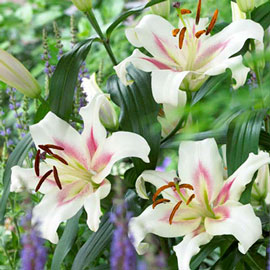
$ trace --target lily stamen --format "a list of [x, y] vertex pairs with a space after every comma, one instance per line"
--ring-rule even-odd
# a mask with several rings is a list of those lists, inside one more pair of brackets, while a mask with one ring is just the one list
[[34, 167], [36, 175], [37, 176], [39, 177], [40, 173], [39, 165], [40, 161], [40, 152], [42, 151], [38, 150], [35, 158]]
[[41, 186], [47, 178], [49, 175], [50, 177], [50, 175], [53, 171], [54, 170], [50, 170], [44, 174], [40, 180], [37, 186], [36, 187], [35, 191], [37, 192], [40, 188]]
[[193, 186], [189, 184], [183, 184], [179, 185], [180, 190], [182, 188], [186, 188], [192, 190], [194, 190]]
[[169, 220], [170, 226], [172, 224], [173, 218], [179, 208], [182, 203], [182, 201], [179, 201], [174, 207], [170, 215]]
[[56, 145], [50, 144], [46, 144], [45, 147], [49, 148], [63, 151], [64, 149], [65, 148]]
[[158, 205], [162, 203], [170, 202], [170, 200], [168, 199], [160, 199], [156, 201], [155, 201], [152, 206], [153, 209]]
[[196, 19], [196, 25], [198, 25], [200, 20], [201, 6], [201, 0], [199, 0], [197, 8]]
[[45, 152], [49, 154], [53, 154], [53, 152], [45, 145], [39, 145], [37, 146]]
[[53, 154], [52, 152], [52, 156], [61, 162], [66, 165], [68, 165], [68, 163], [65, 159], [60, 156], [56, 154]]
[[209, 25], [207, 29], [206, 34], [207, 35], [211, 32], [214, 27], [217, 20], [218, 14], [219, 13], [218, 9], [216, 9]]
[[152, 199], [153, 201], [154, 203], [156, 199], [161, 192], [169, 188], [174, 187], [175, 187], [175, 183], [171, 182], [167, 183], [169, 184], [163, 186], [158, 189], [157, 190], [155, 194], [154, 194]]
[[187, 29], [185, 26], [183, 29], [182, 27], [182, 29], [179, 36], [179, 48], [182, 49], [185, 35], [185, 33]]
[[195, 198], [195, 194], [192, 194], [189, 198], [186, 203], [186, 205], [189, 205], [191, 201]]
[[197, 32], [196, 33], [195, 35], [198, 40], [202, 35], [206, 33], [206, 30], [201, 30]]
[[60, 190], [62, 189], [62, 187], [59, 177], [58, 172], [55, 166], [53, 166], [53, 172], [55, 180], [56, 183]]
[[180, 31], [180, 30], [178, 27], [177, 29], [173, 29], [172, 32], [172, 34], [175, 38], [177, 35]]
[[181, 9], [181, 14], [183, 15], [187, 14], [191, 14], [192, 13], [191, 10], [187, 9]]

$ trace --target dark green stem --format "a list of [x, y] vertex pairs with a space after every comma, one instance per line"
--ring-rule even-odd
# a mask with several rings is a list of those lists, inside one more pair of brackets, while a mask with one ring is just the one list
[[114, 55], [109, 43], [109, 40], [106, 38], [105, 37], [97, 21], [92, 9], [85, 13], [89, 21], [102, 41], [103, 44], [113, 64], [113, 65], [117, 65], [117, 62]]

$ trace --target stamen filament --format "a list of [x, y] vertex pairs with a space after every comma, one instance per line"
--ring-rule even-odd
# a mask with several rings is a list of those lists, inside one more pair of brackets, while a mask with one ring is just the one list
[[191, 201], [195, 198], [195, 194], [192, 194], [189, 198], [186, 203], [186, 205], [189, 205]]
[[55, 180], [56, 183], [60, 190], [62, 189], [62, 187], [59, 177], [58, 172], [55, 166], [53, 166], [53, 172]]
[[50, 170], [44, 174], [40, 180], [37, 186], [36, 187], [35, 191], [37, 192], [40, 188], [43, 183], [47, 178], [53, 171], [54, 170]]
[[175, 187], [175, 184], [173, 182], [169, 182], [168, 184], [163, 186], [158, 189], [157, 190], [156, 192], [153, 196], [152, 200], [153, 200], [154, 203], [156, 199], [161, 192], [169, 188], [174, 187]]
[[39, 165], [40, 161], [40, 152], [42, 151], [38, 150], [36, 155], [35, 160], [34, 166], [36, 175], [37, 176], [39, 177], [40, 173]]
[[153, 209], [158, 205], [162, 203], [169, 202], [171, 201], [167, 199], [160, 199], [156, 201], [155, 201], [152, 206]]
[[53, 152], [45, 145], [38, 145], [38, 147], [44, 151], [49, 154], [53, 154]]
[[169, 220], [170, 226], [172, 224], [173, 218], [179, 208], [182, 203], [182, 201], [179, 201], [174, 207], [170, 215]]
[[197, 32], [196, 33], [195, 35], [198, 40], [202, 35], [206, 33], [206, 30], [201, 30]]
[[68, 165], [68, 163], [65, 159], [60, 156], [56, 154], [53, 154], [52, 152], [52, 156], [57, 159], [61, 162], [66, 165]]
[[180, 30], [178, 27], [177, 29], [173, 29], [172, 32], [172, 34], [175, 38], [177, 35], [180, 31]]
[[207, 35], [211, 32], [214, 27], [217, 20], [218, 14], [219, 13], [218, 9], [216, 9], [209, 25], [207, 29], [206, 34]]
[[199, 0], [197, 8], [196, 19], [196, 25], [198, 25], [200, 20], [201, 6], [201, 0]]
[[58, 150], [62, 150], [63, 152], [64, 148], [56, 145], [50, 144], [46, 144], [45, 147]]
[[182, 29], [179, 36], [179, 48], [182, 49], [185, 35], [185, 33], [187, 29], [185, 26], [183, 29], [182, 27]]

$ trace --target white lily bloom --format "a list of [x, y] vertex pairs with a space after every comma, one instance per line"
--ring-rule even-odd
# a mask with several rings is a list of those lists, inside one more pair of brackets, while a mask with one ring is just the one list
[[232, 20], [233, 22], [238, 20], [245, 19], [246, 19], [246, 13], [242, 12], [239, 8], [239, 7], [236, 2], [231, 1], [232, 18]]
[[169, 16], [170, 12], [170, 4], [171, 6], [170, 0], [167, 0], [161, 3], [157, 4], [156, 4], [150, 7], [151, 10], [153, 14], [155, 14], [161, 16], [165, 18]]
[[265, 200], [265, 203], [269, 205], [270, 203], [270, 180], [269, 165], [266, 165], [259, 169], [259, 170], [256, 178], [253, 185], [252, 190], [252, 196], [253, 200], [257, 202], [257, 204], [260, 203], [261, 200]]
[[2, 81], [10, 86], [15, 88], [22, 93], [28, 97], [32, 98], [36, 98], [41, 94], [41, 89], [38, 83], [35, 79], [30, 73], [24, 66], [23, 64], [10, 54], [0, 48], [0, 81]]
[[96, 75], [95, 73], [91, 75], [90, 79], [86, 78], [83, 78], [81, 86], [82, 86], [83, 90], [83, 91], [86, 95], [86, 99], [89, 104], [96, 95], [101, 95], [102, 102], [99, 114], [100, 118], [101, 121], [104, 126], [109, 129], [117, 129], [119, 124], [118, 120], [118, 116], [111, 102], [110, 101], [110, 95], [108, 94], [104, 94], [100, 88], [99, 87], [96, 81]]
[[[162, 237], [176, 237], [185, 236], [182, 242], [174, 247], [178, 260], [178, 266], [180, 270], [188, 270], [191, 258], [200, 251], [200, 246], [206, 244], [216, 235], [233, 235], [239, 242], [238, 247], [240, 252], [245, 253], [260, 237], [262, 232], [260, 219], [255, 214], [250, 204], [242, 205], [239, 201], [240, 197], [246, 186], [252, 179], [255, 172], [264, 165], [270, 162], [269, 153], [261, 152], [257, 155], [251, 153], [246, 161], [224, 182], [223, 177], [223, 165], [215, 139], [207, 139], [202, 141], [194, 142], [189, 141], [181, 143], [179, 150], [178, 179], [176, 172], [170, 172], [144, 171], [135, 184], [140, 197], [148, 199], [144, 182], [148, 182], [156, 186], [157, 190], [153, 197], [153, 204], [146, 208], [140, 216], [130, 219], [130, 232], [133, 238], [136, 249], [139, 254], [146, 252], [148, 245], [142, 242], [147, 233], [153, 233]], [[163, 199], [156, 199], [161, 194]]]
[[241, 11], [247, 13], [245, 12], [250, 12], [254, 9], [255, 5], [255, 1], [253, 0], [236, 0], [237, 4], [238, 4], [239, 8]]
[[[245, 67], [242, 62], [242, 55], [234, 56], [243, 46], [247, 39], [254, 39], [263, 44], [264, 31], [261, 25], [251, 20], [239, 20], [232, 23], [216, 34], [211, 36], [209, 33], [212, 29], [217, 19], [218, 12], [216, 11], [210, 23], [207, 18], [195, 19], [190, 18], [181, 20], [177, 29], [162, 17], [155, 15], [146, 15], [134, 29], [127, 29], [126, 35], [130, 43], [137, 47], [143, 47], [153, 56], [151, 57], [135, 49], [132, 55], [115, 67], [116, 73], [124, 84], [130, 84], [126, 77], [128, 64], [132, 63], [137, 68], [147, 72], [152, 72], [152, 87], [154, 99], [158, 103], [167, 103], [176, 106], [179, 89], [186, 91], [197, 91], [201, 86], [210, 76], [214, 76], [223, 73], [229, 67], [232, 71], [232, 75], [236, 82], [234, 86], [236, 89], [245, 83], [249, 68]], [[197, 18], [199, 18], [200, 12], [198, 7]]]
[[[106, 139], [106, 131], [99, 119], [99, 111], [103, 100], [101, 96], [95, 96], [90, 104], [80, 110], [80, 114], [84, 122], [84, 129], [81, 135], [70, 125], [66, 122], [50, 112], [46, 116], [42, 121], [30, 127], [31, 134], [38, 151], [35, 161], [34, 168], [27, 169], [16, 166], [12, 168], [11, 183], [11, 191], [19, 192], [23, 187], [38, 190], [45, 195], [41, 201], [33, 210], [33, 222], [38, 221], [41, 227], [42, 236], [54, 243], [58, 243], [57, 229], [60, 223], [72, 217], [84, 206], [88, 216], [87, 223], [92, 232], [98, 229], [102, 213], [100, 207], [100, 200], [106, 197], [109, 193], [111, 188], [111, 183], [105, 178], [110, 172], [114, 163], [122, 158], [131, 157], [138, 157], [149, 163], [148, 155], [150, 148], [144, 138], [136, 134], [129, 132], [116, 132]], [[40, 149], [46, 153], [46, 158], [44, 162], [38, 163], [43, 159], [40, 155]]]

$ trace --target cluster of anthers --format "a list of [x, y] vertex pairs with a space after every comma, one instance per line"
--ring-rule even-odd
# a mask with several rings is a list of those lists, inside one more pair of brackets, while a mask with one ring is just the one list
[[[175, 38], [179, 34], [179, 49], [182, 49], [183, 47], [184, 40], [186, 31], [187, 31], [187, 28], [182, 16], [188, 14], [192, 13], [191, 10], [187, 9], [181, 9], [180, 6], [180, 2], [175, 2], [173, 6], [175, 7], [178, 13], [178, 16], [181, 20], [184, 26], [181, 30], [178, 28], [177, 28], [172, 31], [172, 34]], [[214, 27], [217, 20], [218, 14], [218, 9], [216, 9], [209, 25], [207, 28], [207, 29], [200, 30], [195, 33], [195, 36], [198, 40], [203, 34], [207, 35], [211, 32]], [[196, 19], [196, 25], [198, 25], [200, 20], [201, 8], [201, 0], [199, 0], [197, 8]]]
[[[63, 164], [68, 165], [68, 163], [65, 159], [58, 155], [54, 153], [53, 153], [52, 149], [58, 150], [60, 151], [64, 151], [64, 148], [61, 147], [56, 145], [51, 144], [48, 144], [44, 145], [38, 145], [39, 149], [40, 148], [37, 152], [35, 159], [34, 167], [36, 175], [40, 180], [37, 185], [35, 191], [37, 192], [46, 179], [53, 173], [55, 181], [59, 189], [61, 190], [62, 188], [57, 169], [54, 165], [53, 169], [48, 171], [40, 178], [40, 162], [41, 158], [42, 160], [46, 159], [46, 155], [48, 155], [58, 160], [63, 163]], [[41, 154], [41, 150], [43, 151]]]
[[168, 184], [161, 187], [157, 189], [157, 190], [153, 196], [152, 201], [153, 199], [153, 206], [152, 204], [153, 209], [158, 205], [162, 203], [166, 203], [170, 202], [170, 200], [165, 198], [159, 199], [157, 201], [157, 197], [161, 194], [160, 193], [169, 188], [172, 188], [174, 192], [177, 192], [181, 199], [177, 202], [172, 211], [169, 218], [169, 223], [172, 224], [173, 220], [174, 217], [177, 211], [183, 202], [183, 201], [187, 204], [185, 205], [189, 205], [194, 198], [195, 198], [195, 194], [193, 194], [186, 199], [181, 191], [181, 189], [188, 189], [193, 191], [194, 189], [192, 185], [188, 184], [178, 184], [180, 183], [180, 179], [178, 178], [174, 178], [174, 182], [169, 182]]

